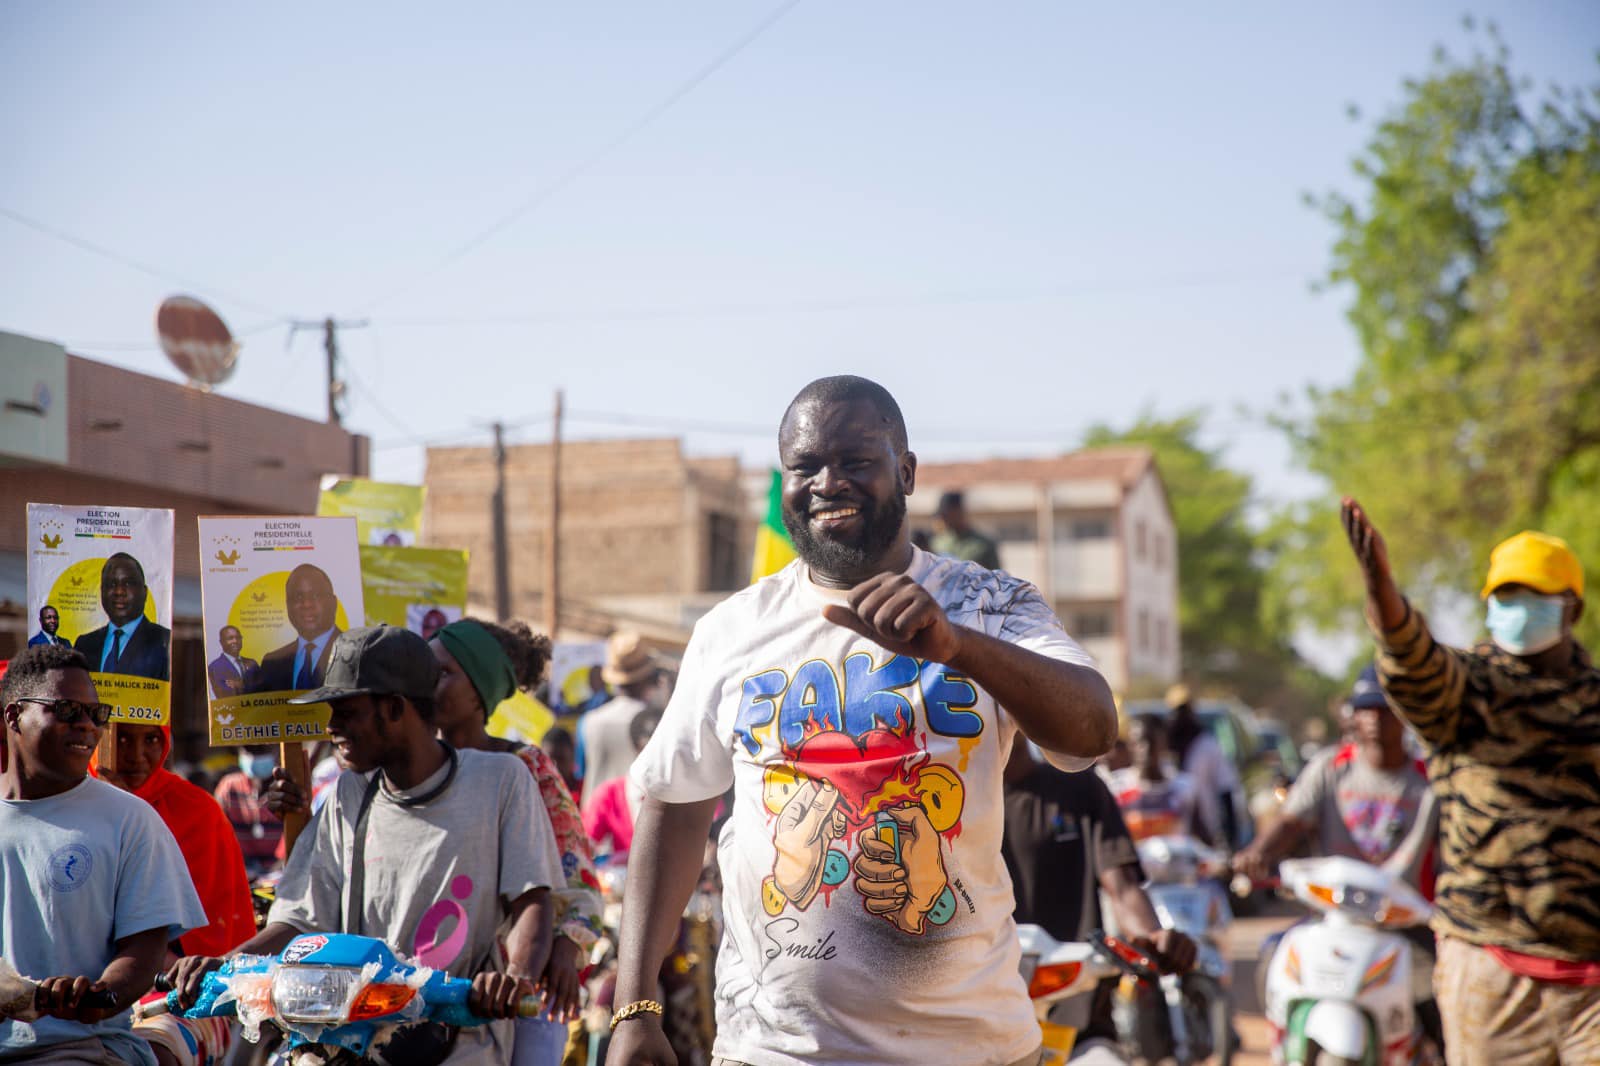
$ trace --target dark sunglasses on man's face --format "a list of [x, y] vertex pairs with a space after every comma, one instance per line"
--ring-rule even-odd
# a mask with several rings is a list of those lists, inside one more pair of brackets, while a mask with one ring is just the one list
[[37, 704], [46, 707], [58, 723], [66, 725], [73, 724], [86, 717], [97, 726], [107, 726], [114, 709], [112, 705], [100, 703], [85, 703], [67, 698], [53, 699], [38, 697], [21, 697], [17, 702]]

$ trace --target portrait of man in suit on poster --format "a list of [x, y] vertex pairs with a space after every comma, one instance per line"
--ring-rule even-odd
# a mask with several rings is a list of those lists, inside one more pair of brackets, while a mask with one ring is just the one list
[[38, 619], [41, 631], [29, 639], [27, 647], [42, 645], [51, 644], [70, 646], [70, 642], [58, 634], [59, 622], [59, 612], [55, 606], [47, 604], [40, 608]]
[[287, 616], [297, 635], [295, 640], [266, 654], [261, 661], [259, 685], [247, 691], [281, 691], [314, 689], [322, 684], [333, 641], [340, 631], [335, 622], [338, 605], [329, 576], [314, 564], [302, 564], [291, 572], [286, 584], [285, 605]]
[[170, 680], [170, 630], [145, 617], [144, 610], [148, 594], [144, 570], [138, 560], [126, 553], [117, 553], [107, 559], [101, 572], [101, 605], [109, 623], [76, 638], [74, 648], [85, 655], [92, 671], [135, 676], [165, 681]]
[[239, 628], [229, 625], [219, 631], [218, 638], [222, 652], [208, 664], [208, 676], [213, 696], [218, 699], [240, 695], [259, 690], [261, 679], [261, 666], [254, 660], [242, 656], [243, 638]]

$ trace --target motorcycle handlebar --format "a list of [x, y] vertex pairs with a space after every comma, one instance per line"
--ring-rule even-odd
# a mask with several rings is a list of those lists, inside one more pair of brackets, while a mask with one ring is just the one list
[[1154, 961], [1126, 942], [1110, 936], [1103, 931], [1098, 929], [1090, 932], [1086, 939], [1097, 954], [1106, 959], [1118, 968], [1142, 981], [1154, 985], [1159, 984], [1160, 976]]

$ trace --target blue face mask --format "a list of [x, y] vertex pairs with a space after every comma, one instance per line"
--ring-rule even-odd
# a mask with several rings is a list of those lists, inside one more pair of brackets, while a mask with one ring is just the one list
[[1530, 593], [1497, 593], [1490, 596], [1487, 608], [1486, 625], [1492, 639], [1497, 646], [1512, 655], [1523, 656], [1535, 655], [1557, 645], [1563, 637], [1564, 598], [1560, 596], [1547, 596]]
[[251, 753], [247, 751], [241, 751], [239, 755], [239, 764], [242, 770], [251, 778], [258, 781], [269, 779], [276, 764], [275, 756], [270, 753]]

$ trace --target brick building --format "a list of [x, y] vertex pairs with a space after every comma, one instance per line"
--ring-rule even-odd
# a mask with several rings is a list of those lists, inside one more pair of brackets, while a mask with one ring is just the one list
[[962, 490], [974, 527], [996, 539], [1002, 568], [1037, 584], [1068, 630], [1095, 658], [1115, 691], [1148, 690], [1177, 680], [1181, 669], [1178, 621], [1177, 534], [1166, 492], [1152, 452], [1144, 447], [1110, 447], [1039, 459], [1004, 459], [919, 465], [916, 492], [907, 503], [916, 529], [932, 530], [932, 514], [943, 491]]
[[26, 607], [26, 503], [36, 502], [173, 508], [175, 516], [173, 664], [175, 740], [181, 744], [204, 743], [204, 667], [200, 634], [200, 565], [195, 517], [205, 514], [314, 514], [322, 474], [366, 475], [369, 441], [343, 429], [69, 354], [58, 344], [0, 331], [0, 659], [8, 658], [26, 642], [32, 622]]
[[[567, 441], [561, 446], [560, 561], [562, 635], [604, 635], [615, 625], [631, 625], [678, 644], [702, 610], [747, 582], [753, 525], [748, 521], [738, 461], [735, 457], [689, 458], [676, 438]], [[490, 508], [496, 476], [493, 448], [441, 447], [427, 449], [424, 542], [467, 549], [470, 554], [469, 601], [478, 610], [494, 603], [493, 526]], [[550, 446], [530, 443], [506, 448], [506, 498], [512, 615], [537, 620], [544, 616], [550, 493]]]

